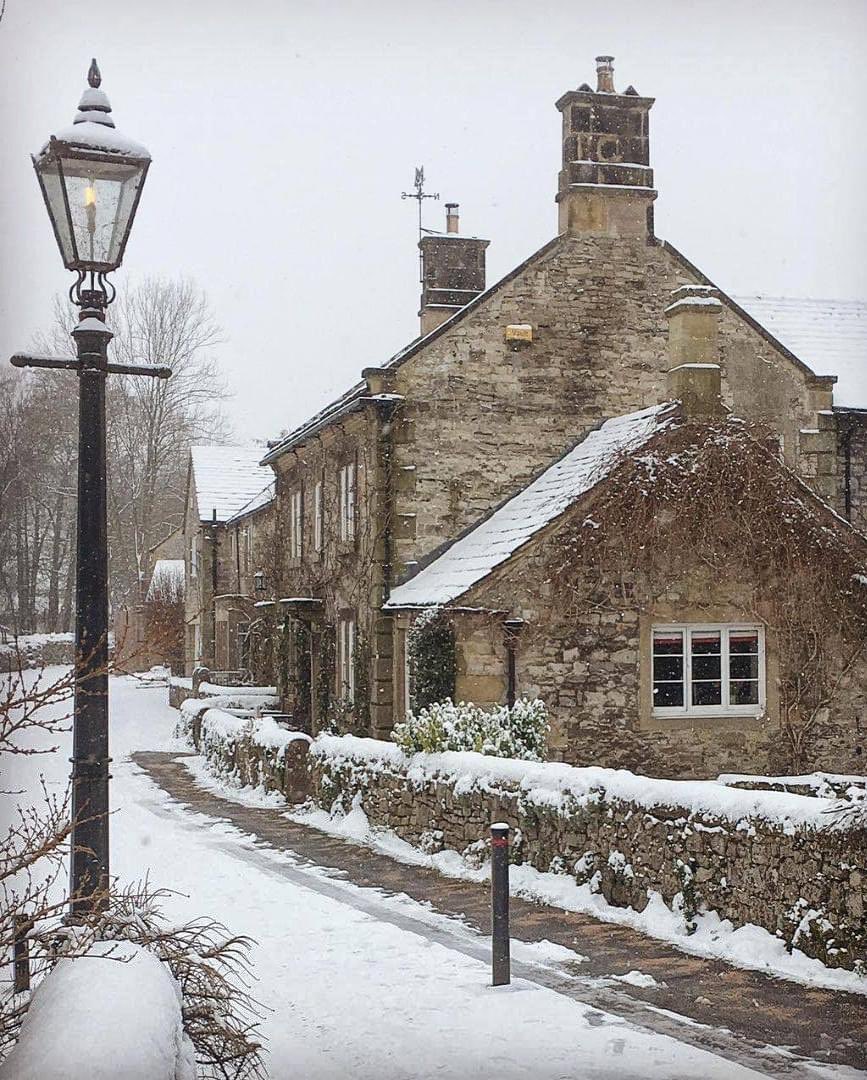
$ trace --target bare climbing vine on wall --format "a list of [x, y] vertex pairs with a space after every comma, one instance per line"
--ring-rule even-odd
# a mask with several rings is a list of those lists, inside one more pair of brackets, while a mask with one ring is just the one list
[[609, 606], [614, 598], [634, 595], [636, 603], [646, 610], [678, 584], [703, 571], [713, 582], [736, 582], [748, 589], [751, 616], [765, 625], [774, 643], [779, 669], [779, 721], [793, 767], [799, 768], [808, 760], [811, 741], [820, 735], [832, 704], [867, 647], [867, 539], [835, 518], [832, 510], [822, 507], [795, 474], [776, 461], [765, 431], [739, 421], [721, 420], [710, 424], [684, 425], [660, 434], [640, 452], [626, 457], [592, 499], [583, 520], [571, 520], [560, 532], [551, 583], [568, 615]]

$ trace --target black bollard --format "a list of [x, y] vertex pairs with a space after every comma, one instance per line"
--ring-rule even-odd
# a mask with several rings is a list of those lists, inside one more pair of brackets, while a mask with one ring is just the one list
[[506, 985], [510, 982], [509, 892], [509, 826], [504, 823], [495, 823], [490, 826], [491, 836], [492, 955], [492, 982], [494, 986]]

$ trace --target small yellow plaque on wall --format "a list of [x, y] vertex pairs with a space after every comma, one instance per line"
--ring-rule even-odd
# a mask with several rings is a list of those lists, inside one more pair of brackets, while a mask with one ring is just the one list
[[513, 345], [526, 345], [532, 343], [533, 339], [533, 327], [529, 324], [508, 324], [505, 329], [505, 341]]

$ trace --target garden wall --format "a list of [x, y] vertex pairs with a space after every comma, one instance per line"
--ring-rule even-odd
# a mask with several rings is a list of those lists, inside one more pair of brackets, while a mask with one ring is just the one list
[[356, 797], [372, 824], [385, 826], [425, 849], [477, 850], [493, 820], [507, 820], [516, 831], [512, 858], [541, 870], [567, 873], [599, 892], [612, 904], [644, 910], [651, 890], [659, 893], [667, 903], [682, 910], [687, 921], [704, 906], [737, 925], [755, 923], [831, 966], [857, 969], [867, 964], [867, 829], [843, 824], [828, 811], [834, 801], [784, 792], [739, 790], [714, 781], [655, 780], [620, 770], [575, 767], [557, 763], [538, 764], [465, 753], [419, 754], [409, 758], [393, 744], [376, 740], [322, 735], [310, 747], [310, 774], [313, 799], [328, 810], [338, 801], [347, 809]]
[[271, 717], [243, 720], [214, 706], [207, 700], [189, 698], [182, 704], [175, 734], [204, 755], [211, 773], [235, 785], [262, 788], [266, 793], [279, 792], [290, 802], [301, 802], [307, 797], [309, 782], [306, 769], [308, 748], [311, 741], [309, 735], [284, 729]]
[[74, 657], [74, 635], [70, 633], [47, 633], [39, 634], [25, 635], [0, 645], [0, 672], [10, 672], [18, 670], [19, 666], [23, 668], [33, 668], [58, 665], [72, 665]]
[[194, 686], [194, 679], [174, 676], [169, 679], [169, 705], [179, 709], [186, 699], [210, 698], [217, 707], [254, 708], [258, 706], [270, 709], [279, 707], [280, 702], [275, 686], [227, 686], [209, 682], [202, 682]]

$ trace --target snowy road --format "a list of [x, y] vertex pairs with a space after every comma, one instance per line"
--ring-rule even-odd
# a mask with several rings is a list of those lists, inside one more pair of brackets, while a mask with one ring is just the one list
[[[253, 958], [259, 980], [256, 995], [270, 1009], [264, 1026], [272, 1078], [299, 1076], [319, 1080], [349, 1075], [358, 1080], [395, 1080], [414, 1077], [501, 1078], [693, 1078], [736, 1080], [763, 1074], [661, 1034], [640, 1030], [625, 1021], [532, 982], [517, 979], [510, 988], [491, 989], [487, 964], [468, 949], [453, 948], [411, 928], [413, 920], [432, 923], [423, 906], [338, 882], [261, 847], [230, 826], [194, 813], [174, 802], [126, 757], [136, 749], [170, 749], [175, 713], [165, 703], [166, 689], [139, 689], [132, 679], [112, 680], [112, 741], [113, 769], [112, 870], [125, 882], [149, 875], [152, 884], [178, 890], [166, 907], [178, 921], [206, 913], [258, 941]], [[34, 791], [40, 769], [50, 785], [65, 785], [67, 751], [21, 762], [16, 783]], [[544, 961], [544, 947], [527, 946], [517, 959]], [[853, 1076], [848, 1070], [821, 1070], [821, 1075]], [[376, 915], [390, 905], [388, 919]]]

